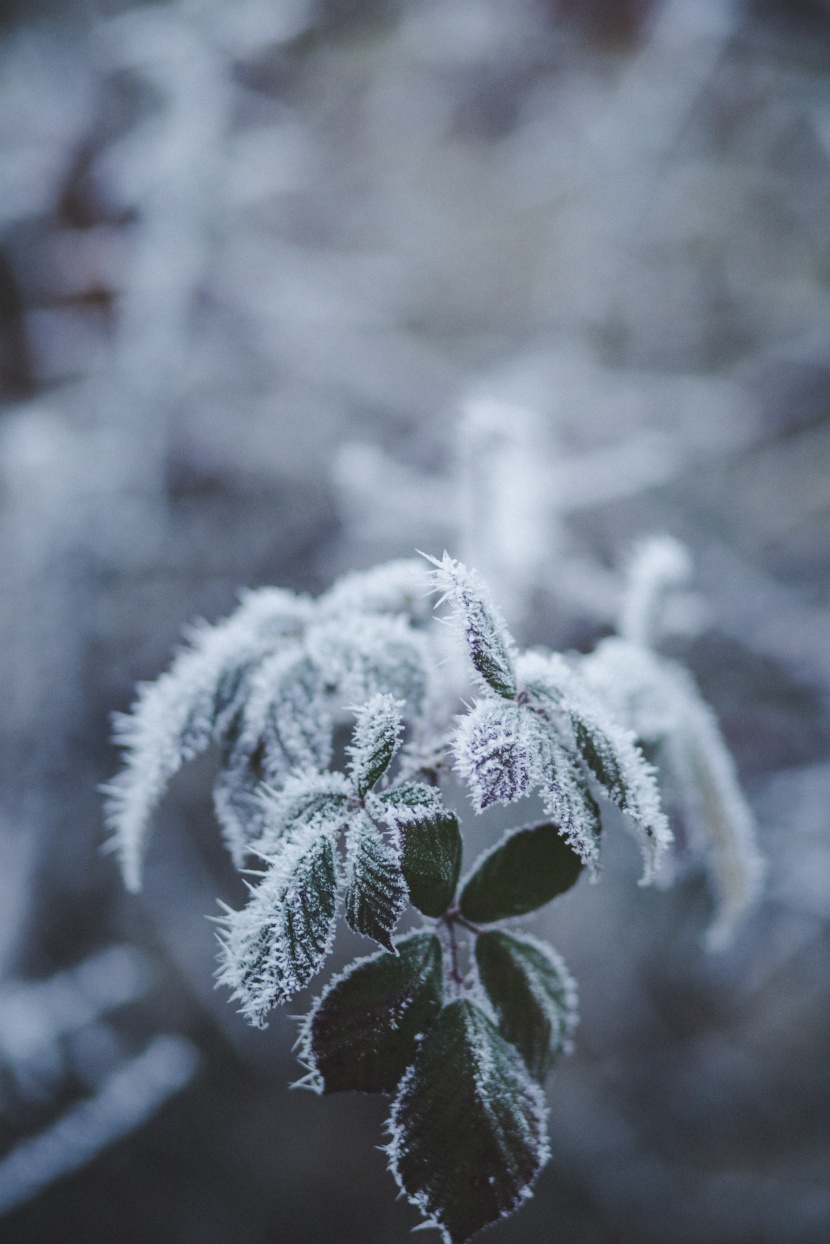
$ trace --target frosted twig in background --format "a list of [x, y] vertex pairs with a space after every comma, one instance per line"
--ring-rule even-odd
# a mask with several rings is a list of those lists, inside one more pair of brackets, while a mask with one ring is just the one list
[[666, 596], [671, 590], [688, 582], [692, 573], [692, 563], [688, 549], [678, 541], [668, 536], [648, 539], [639, 544], [631, 556], [618, 627], [620, 637], [630, 643], [651, 649], [659, 642]]
[[460, 547], [465, 561], [481, 572], [508, 615], [520, 623], [543, 576], [543, 567], [560, 553], [561, 533], [557, 528], [553, 477], [546, 472], [547, 457], [536, 412], [493, 400], [480, 399], [467, 401], [457, 427], [456, 442], [457, 484], [453, 491], [457, 496]]
[[112, 946], [85, 960], [77, 966], [42, 981], [6, 981], [0, 984], [0, 1063], [15, 1075], [15, 1068], [52, 1046], [64, 1035], [92, 1023], [110, 1011], [142, 997], [151, 985], [153, 977], [149, 961], [144, 954], [128, 946]]
[[81, 1168], [105, 1148], [142, 1125], [168, 1099], [187, 1085], [197, 1071], [199, 1056], [191, 1042], [181, 1036], [164, 1035], [155, 1037], [141, 1054], [125, 1063], [112, 1074], [95, 1096], [74, 1106], [46, 1131], [21, 1143], [0, 1161], [0, 1214], [7, 1213], [39, 1193], [50, 1183]]
[[205, 277], [211, 225], [221, 201], [221, 172], [228, 107], [225, 67], [184, 5], [171, 10], [135, 9], [105, 23], [97, 30], [100, 62], [111, 72], [131, 70], [160, 95], [162, 110], [107, 150], [99, 161], [99, 172], [120, 204], [138, 211], [138, 226], [122, 296], [114, 361], [114, 389], [103, 398], [117, 404], [120, 425], [129, 442], [129, 467], [144, 476], [127, 484], [154, 495], [163, 487], [169, 411], [185, 383], [190, 320], [200, 281]]
[[728, 945], [738, 925], [759, 898], [765, 868], [757, 844], [754, 818], [739, 785], [735, 767], [711, 709], [704, 703], [690, 674], [676, 662], [655, 653], [654, 646], [659, 639], [662, 612], [669, 590], [687, 580], [692, 562], [684, 546], [665, 536], [642, 542], [630, 559], [627, 574], [628, 589], [620, 613], [620, 638], [604, 639], [580, 666], [593, 687], [604, 696], [619, 717], [655, 755], [669, 805], [674, 804], [687, 833], [691, 855], [704, 858], [716, 894], [716, 914], [705, 937], [708, 948], [716, 951]]

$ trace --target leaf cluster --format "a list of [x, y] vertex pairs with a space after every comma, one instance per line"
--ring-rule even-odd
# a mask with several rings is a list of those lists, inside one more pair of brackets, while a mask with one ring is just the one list
[[[311, 984], [332, 948], [339, 916], [379, 948], [327, 983], [302, 1023], [298, 1045], [305, 1085], [323, 1094], [350, 1089], [391, 1095], [388, 1154], [394, 1177], [414, 1205], [454, 1244], [520, 1206], [548, 1155], [542, 1081], [569, 1044], [576, 1022], [576, 986], [552, 948], [503, 922], [531, 913], [571, 889], [584, 871], [597, 873], [603, 802], [616, 803], [641, 848], [649, 881], [670, 838], [653, 771], [629, 730], [614, 719], [589, 679], [558, 654], [520, 651], [476, 574], [446, 555], [433, 563], [429, 584], [447, 604], [460, 662], [446, 664], [445, 627], [435, 624], [413, 563], [400, 562], [342, 580], [316, 601], [271, 589], [249, 594], [228, 621], [192, 632], [189, 645], [156, 683], [142, 688], [132, 714], [117, 720], [117, 737], [126, 751], [126, 767], [108, 788], [108, 814], [128, 886], [138, 888], [151, 811], [179, 765], [215, 743], [223, 758], [214, 793], [217, 815], [234, 863], [250, 877], [247, 905], [219, 919], [220, 976], [249, 1022], [264, 1027], [270, 1010]], [[446, 804], [441, 784], [451, 765], [465, 783], [474, 813], [539, 792], [546, 819], [511, 830], [477, 860], [461, 885], [462, 841], [458, 812]], [[397, 927], [409, 904], [425, 918], [421, 927], [401, 936]], [[348, 724], [352, 734], [343, 754], [336, 748], [336, 732]], [[472, 705], [462, 699], [469, 681], [478, 692]]]

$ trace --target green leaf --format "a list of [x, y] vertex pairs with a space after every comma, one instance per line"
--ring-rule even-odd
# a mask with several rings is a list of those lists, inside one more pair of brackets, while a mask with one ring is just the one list
[[622, 809], [626, 808], [629, 802], [629, 794], [624, 763], [612, 741], [604, 731], [586, 715], [570, 710], [569, 716], [576, 744], [581, 757], [608, 797]]
[[401, 866], [409, 891], [410, 901], [425, 915], [437, 918], [445, 912], [454, 897], [460, 871], [462, 852], [462, 843], [457, 816], [451, 812], [442, 812], [427, 821], [406, 825], [401, 829]]
[[324, 1094], [353, 1088], [365, 1092], [393, 1092], [416, 1053], [418, 1039], [430, 1029], [442, 1006], [442, 949], [436, 935], [426, 932], [413, 934], [395, 941], [396, 954], [381, 952], [350, 966], [344, 974], [330, 983], [307, 1018], [300, 1037], [301, 1059], [312, 1072], [311, 1082]]
[[515, 1049], [504, 1040], [480, 1008], [467, 999], [454, 1001], [441, 1012], [404, 1077], [390, 1117], [390, 1165], [402, 1190], [432, 1224], [440, 1225], [451, 1244], [460, 1244], [481, 1228], [513, 1212], [530, 1194], [531, 1184], [548, 1157], [543, 1093], [530, 1077]]
[[423, 783], [411, 782], [367, 798], [367, 810], [376, 820], [383, 820], [397, 833], [401, 846], [401, 863], [412, 903], [426, 915], [437, 917], [443, 914], [454, 896], [460, 869], [462, 847], [457, 818], [443, 807], [439, 790]]
[[260, 809], [260, 836], [253, 846], [260, 855], [267, 856], [276, 852], [285, 838], [295, 834], [304, 827], [326, 830], [335, 835], [348, 824], [350, 787], [343, 773], [300, 770], [289, 776], [280, 788], [274, 789], [266, 785], [261, 786], [258, 793]]
[[539, 722], [539, 789], [545, 814], [557, 825], [561, 835], [574, 849], [583, 861], [595, 870], [598, 862], [601, 827], [600, 811], [590, 792], [587, 782], [577, 763], [561, 743], [553, 728]]
[[357, 795], [362, 798], [367, 794], [386, 771], [400, 745], [403, 726], [401, 711], [403, 703], [386, 694], [378, 694], [356, 709], [356, 722], [351, 746], [347, 748], [349, 763]]
[[362, 812], [353, 817], [348, 836], [347, 886], [345, 901], [345, 914], [347, 922], [354, 931], [372, 938], [388, 950], [392, 949], [391, 935], [406, 904], [408, 894], [398, 855], [369, 818]]
[[475, 953], [479, 976], [498, 1018], [499, 1030], [506, 1040], [517, 1047], [532, 1075], [541, 1081], [570, 1040], [577, 1021], [575, 984], [560, 957], [548, 947], [534, 939], [493, 929], [476, 938]]
[[248, 904], [240, 911], [228, 911], [220, 937], [221, 947], [219, 982], [231, 986], [234, 998], [242, 1001], [241, 1011], [252, 1024], [264, 1028], [268, 1011], [304, 987], [320, 967], [333, 942], [336, 908], [336, 877], [333, 841], [329, 834], [307, 830], [296, 840], [288, 843], [274, 859], [259, 885], [253, 889]]
[[460, 910], [465, 917], [478, 923], [485, 923], [525, 914], [538, 908], [572, 887], [580, 875], [583, 865], [578, 855], [561, 836], [556, 825], [550, 822], [543, 823], [508, 832], [501, 842], [480, 858], [474, 871], [463, 887], [460, 898]]
[[385, 819], [390, 826], [400, 827], [405, 824], [425, 820], [442, 810], [440, 793], [436, 788], [419, 782], [409, 782], [378, 794], [373, 793], [367, 801], [367, 806], [375, 819]]

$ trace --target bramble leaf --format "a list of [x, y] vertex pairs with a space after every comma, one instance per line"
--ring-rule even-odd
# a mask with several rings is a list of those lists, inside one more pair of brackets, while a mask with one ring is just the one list
[[325, 830], [334, 835], [344, 828], [348, 820], [350, 788], [345, 775], [335, 772], [318, 772], [314, 770], [299, 770], [290, 775], [282, 787], [276, 790], [265, 785], [260, 786], [256, 796], [259, 807], [260, 836], [253, 844], [253, 849], [262, 856], [273, 854], [278, 848], [283, 838], [301, 828]]
[[544, 727], [539, 723], [539, 789], [545, 813], [555, 821], [562, 835], [584, 862], [594, 870], [598, 861], [601, 826], [600, 814], [583, 775], [552, 729]]
[[374, 792], [367, 800], [367, 807], [373, 817], [386, 821], [391, 829], [401, 829], [404, 825], [417, 823], [430, 818], [443, 810], [443, 806], [439, 790], [424, 783], [412, 781], [391, 788], [378, 794]]
[[264, 1027], [268, 1011], [304, 987], [319, 969], [333, 942], [336, 907], [336, 873], [332, 838], [327, 832], [306, 832], [283, 847], [242, 911], [228, 911], [222, 922], [219, 982], [232, 987], [232, 997], [242, 1002], [241, 1011], [254, 1026]]
[[343, 974], [330, 982], [303, 1023], [300, 1039], [300, 1059], [310, 1068], [310, 1084], [324, 1094], [353, 1088], [365, 1092], [393, 1092], [416, 1053], [418, 1039], [429, 1030], [442, 1006], [442, 954], [440, 942], [434, 934], [420, 931], [395, 941], [396, 954], [380, 952], [352, 964]]
[[717, 899], [715, 921], [705, 937], [709, 949], [717, 949], [728, 944], [738, 923], [757, 901], [763, 885], [764, 862], [759, 851], [753, 815], [738, 782], [735, 767], [712, 710], [702, 698], [693, 678], [677, 663], [635, 644], [614, 637], [604, 640], [582, 665], [595, 693], [611, 704], [616, 715], [643, 740], [643, 745], [658, 755], [664, 783], [672, 790], [693, 853], [705, 856]]
[[215, 781], [213, 789], [213, 804], [226, 846], [236, 867], [241, 869], [254, 841], [260, 837], [265, 827], [265, 810], [260, 799], [264, 775], [261, 746], [252, 751], [238, 746], [231, 746]]
[[460, 910], [465, 917], [477, 923], [487, 923], [525, 914], [538, 908], [572, 887], [578, 879], [583, 867], [582, 860], [563, 837], [555, 823], [544, 822], [508, 832], [501, 841], [480, 858], [472, 874], [463, 886], [459, 901]]
[[177, 655], [169, 670], [153, 683], [143, 684], [129, 714], [118, 714], [115, 719], [115, 740], [124, 750], [124, 768], [103, 790], [107, 797], [106, 813], [128, 889], [140, 890], [143, 853], [150, 815], [178, 769], [222, 736], [236, 713], [258, 662], [279, 646], [291, 648], [304, 626], [310, 611], [310, 602], [277, 588], [247, 594], [236, 613], [214, 626], [200, 625], [189, 630], [187, 647]]
[[392, 560], [367, 570], [350, 572], [338, 579], [326, 593], [319, 598], [318, 607], [322, 616], [337, 616], [350, 618], [354, 612], [406, 615], [415, 622], [425, 622], [430, 618], [431, 608], [424, 594], [423, 564], [415, 558]]
[[547, 946], [535, 939], [493, 929], [476, 938], [475, 954], [479, 977], [494, 1009], [501, 1035], [518, 1049], [532, 1075], [541, 1081], [568, 1044], [577, 1023], [577, 1002], [576, 987], [561, 958]]
[[[636, 744], [634, 735], [615, 720], [598, 699], [586, 679], [557, 654], [529, 653], [520, 658], [519, 667], [529, 702], [549, 724], [551, 740], [561, 738], [561, 731], [570, 736], [569, 743], [606, 796], [626, 814], [628, 826], [638, 839], [645, 866], [643, 883], [653, 880], [660, 855], [671, 842], [671, 833], [661, 808], [655, 773]], [[552, 803], [545, 808], [553, 816], [561, 815]], [[587, 842], [580, 846], [575, 835], [573, 844], [583, 851]], [[552, 758], [556, 769], [561, 767], [555, 754]], [[594, 851], [584, 855], [587, 860], [596, 855]]]
[[347, 885], [345, 900], [345, 914], [347, 922], [354, 931], [372, 938], [387, 949], [392, 950], [391, 935], [407, 903], [407, 890], [397, 853], [385, 840], [382, 834], [365, 813], [359, 812], [352, 817], [348, 836]]
[[425, 635], [412, 627], [404, 617], [354, 612], [345, 625], [342, 617], [321, 622], [308, 631], [307, 645], [310, 655], [323, 674], [325, 685], [340, 698], [340, 703], [363, 704], [381, 692], [406, 702], [408, 713], [415, 717], [421, 712], [429, 690], [430, 672], [434, 663]]
[[326, 768], [331, 758], [333, 721], [325, 702], [323, 676], [319, 667], [309, 656], [302, 654], [292, 660], [283, 659], [280, 653], [269, 661], [264, 662], [252, 680], [252, 693], [248, 708], [253, 727], [248, 729], [263, 739], [268, 772], [277, 778], [287, 770], [298, 768]]
[[434, 590], [442, 592], [436, 608], [448, 599], [454, 607], [452, 619], [462, 633], [471, 662], [482, 690], [491, 691], [508, 700], [514, 699], [518, 689], [514, 664], [515, 646], [502, 616], [490, 599], [488, 590], [475, 573], [445, 553], [442, 560], [425, 555], [436, 568], [431, 574]]
[[395, 831], [400, 844], [402, 868], [412, 903], [426, 915], [437, 917], [443, 914], [454, 896], [460, 869], [462, 846], [457, 817], [445, 809], [437, 788], [416, 782], [410, 782], [372, 797], [367, 803], [367, 809], [377, 819], [383, 819]]
[[411, 901], [425, 915], [437, 918], [444, 913], [454, 897], [461, 865], [462, 845], [458, 819], [454, 813], [444, 811], [425, 821], [404, 825], [401, 830], [401, 865]]
[[523, 706], [491, 698], [480, 700], [460, 721], [452, 742], [457, 770], [469, 787], [474, 809], [478, 813], [495, 803], [509, 804], [529, 793], [534, 783], [537, 751], [537, 722]]
[[377, 694], [356, 710], [356, 720], [352, 743], [347, 749], [350, 770], [358, 796], [363, 797], [385, 773], [401, 743], [403, 724], [401, 713], [403, 703], [386, 694]]
[[469, 1000], [456, 1000], [443, 1009], [402, 1080], [390, 1117], [389, 1163], [399, 1185], [431, 1225], [440, 1227], [448, 1244], [460, 1244], [481, 1228], [511, 1213], [527, 1198], [536, 1175], [548, 1158], [545, 1101], [540, 1088], [529, 1076], [516, 1050], [502, 1037], [483, 1011]]

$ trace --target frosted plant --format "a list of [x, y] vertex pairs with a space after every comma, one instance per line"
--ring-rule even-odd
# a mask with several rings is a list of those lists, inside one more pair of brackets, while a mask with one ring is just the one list
[[[132, 713], [116, 722], [127, 765], [108, 789], [108, 815], [127, 884], [138, 888], [150, 817], [166, 783], [182, 762], [215, 743], [222, 757], [215, 806], [232, 859], [249, 876], [249, 901], [219, 918], [220, 976], [250, 1023], [264, 1027], [270, 1010], [311, 984], [332, 949], [338, 917], [378, 947], [329, 981], [303, 1020], [298, 1044], [304, 1085], [322, 1094], [353, 1088], [392, 1096], [387, 1153], [395, 1180], [426, 1220], [454, 1244], [521, 1205], [548, 1156], [543, 1080], [570, 1043], [577, 1019], [576, 987], [563, 961], [549, 946], [505, 922], [528, 915], [572, 888], [584, 871], [596, 876], [604, 805], [615, 803], [643, 853], [645, 883], [655, 878], [672, 835], [660, 806], [655, 770], [578, 665], [550, 652], [521, 653], [477, 574], [446, 555], [429, 560], [428, 584], [447, 611], [437, 618], [426, 602], [423, 562], [398, 562], [344, 579], [316, 601], [269, 589], [248, 594], [229, 620], [195, 630], [167, 674], [142, 689]], [[511, 829], [477, 860], [461, 884], [462, 842], [458, 813], [445, 802], [453, 770], [465, 783], [474, 813], [538, 793], [546, 819]], [[396, 931], [409, 904], [426, 918], [409, 933]]]
[[[705, 939], [708, 949], [721, 950], [731, 942], [736, 927], [759, 897], [765, 868], [757, 846], [754, 819], [739, 786], [733, 763], [711, 708], [703, 701], [690, 673], [679, 664], [653, 650], [660, 636], [661, 617], [669, 590], [683, 586], [692, 572], [691, 558], [685, 547], [669, 537], [655, 537], [640, 544], [630, 560], [618, 636], [605, 639], [581, 664], [582, 672], [593, 688], [632, 731], [657, 764], [666, 801], [682, 822], [691, 855], [705, 858], [715, 892], [716, 912]], [[670, 872], [673, 861], [667, 858], [664, 865]]]

